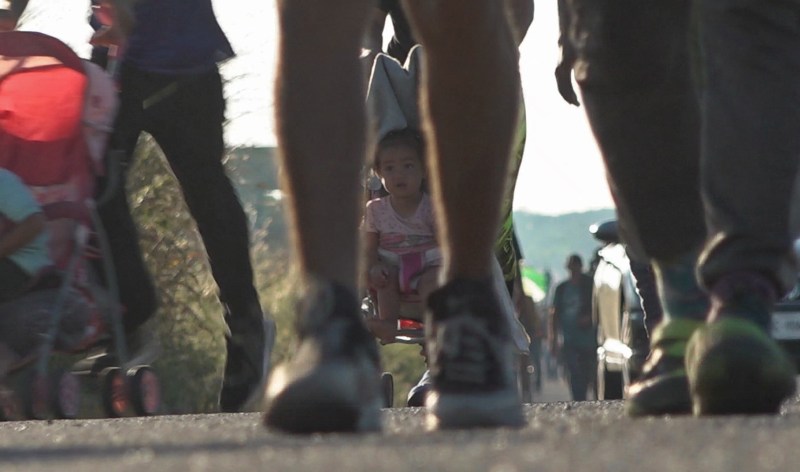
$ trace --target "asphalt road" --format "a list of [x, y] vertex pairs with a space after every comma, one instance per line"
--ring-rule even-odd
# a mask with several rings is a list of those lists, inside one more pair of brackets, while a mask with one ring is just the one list
[[[220, 471], [237, 470], [258, 471], [480, 471], [503, 472], [526, 471], [546, 472], [587, 471], [800, 471], [800, 398], [788, 402], [779, 416], [709, 418], [675, 417], [635, 420], [624, 417], [621, 402], [558, 402], [527, 405], [528, 426], [521, 430], [484, 430], [429, 433], [424, 430], [424, 410], [404, 408], [385, 410], [385, 429], [383, 434], [290, 436], [268, 431], [261, 426], [259, 414], [193, 415], [101, 420], [37, 421], [0, 423], [0, 471], [172, 471]], [[550, 386], [547, 394], [552, 396], [564, 391]]]

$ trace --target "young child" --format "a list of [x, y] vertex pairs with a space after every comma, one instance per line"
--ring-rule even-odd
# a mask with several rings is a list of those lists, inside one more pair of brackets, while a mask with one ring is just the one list
[[41, 208], [28, 188], [15, 173], [0, 167], [0, 282], [0, 304], [21, 295], [28, 288], [34, 276], [42, 269], [52, 264], [47, 247], [46, 220]]
[[388, 195], [371, 200], [366, 205], [365, 222], [366, 278], [368, 286], [377, 293], [378, 319], [368, 321], [369, 326], [373, 333], [384, 342], [391, 342], [396, 332], [401, 300], [401, 286], [405, 285], [401, 277], [401, 260], [408, 255], [416, 255], [419, 270], [412, 275], [409, 289], [415, 290], [423, 301], [436, 287], [439, 261], [432, 204], [429, 195], [423, 190], [426, 173], [424, 159], [424, 146], [417, 131], [408, 128], [398, 131], [390, 132], [380, 141], [375, 157], [374, 168]]

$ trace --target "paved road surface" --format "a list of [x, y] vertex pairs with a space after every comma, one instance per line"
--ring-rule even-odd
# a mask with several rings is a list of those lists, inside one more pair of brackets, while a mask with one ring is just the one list
[[[786, 404], [782, 416], [764, 416], [696, 419], [684, 417], [632, 420], [622, 415], [622, 402], [537, 403], [527, 407], [528, 426], [520, 431], [497, 430], [430, 433], [424, 431], [424, 410], [408, 408], [385, 410], [385, 433], [364, 436], [340, 435], [296, 437], [272, 433], [261, 427], [259, 414], [161, 416], [148, 418], [0, 423], [0, 471], [57, 471], [61, 472], [140, 471], [370, 471], [489, 471], [493, 472], [642, 471], [800, 471], [800, 398]], [[566, 395], [564, 384], [549, 384], [540, 398]]]

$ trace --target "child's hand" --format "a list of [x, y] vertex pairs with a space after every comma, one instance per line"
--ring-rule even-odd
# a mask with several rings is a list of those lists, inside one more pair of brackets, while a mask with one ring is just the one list
[[387, 286], [389, 273], [388, 269], [385, 265], [381, 264], [375, 264], [369, 269], [368, 276], [368, 281], [371, 287], [378, 289], [383, 288]]

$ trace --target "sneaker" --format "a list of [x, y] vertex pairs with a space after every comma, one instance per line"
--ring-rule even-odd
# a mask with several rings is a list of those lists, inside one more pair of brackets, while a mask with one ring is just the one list
[[796, 392], [795, 369], [789, 358], [759, 325], [746, 319], [723, 318], [698, 330], [692, 338], [687, 349], [686, 363], [694, 414], [699, 415], [738, 414], [774, 414], [779, 412], [781, 403]]
[[407, 401], [407, 407], [421, 407], [425, 406], [425, 402], [428, 394], [431, 390], [432, 386], [432, 381], [430, 373], [430, 370], [426, 370], [416, 385], [411, 388], [408, 394]]
[[226, 360], [219, 398], [219, 407], [222, 412], [256, 411], [261, 409], [270, 365], [271, 353], [275, 342], [276, 328], [274, 320], [270, 317], [265, 317], [260, 308], [254, 308], [245, 316], [231, 316], [230, 311], [224, 318], [230, 332], [226, 334]]
[[501, 315], [491, 281], [477, 281], [460, 279], [452, 281], [429, 296], [426, 319], [429, 365], [433, 388], [427, 396], [428, 424], [429, 429], [445, 429], [483, 427], [521, 427], [526, 424], [518, 391], [512, 341], [509, 327]]
[[720, 280], [711, 290], [712, 307], [709, 316], [709, 323], [694, 333], [687, 348], [686, 365], [694, 413], [698, 415], [737, 414], [778, 414], [782, 402], [794, 393], [796, 389], [794, 365], [779, 345], [768, 336], [769, 316], [775, 297], [775, 289], [765, 278], [751, 274], [735, 274]]
[[651, 340], [651, 352], [644, 366], [642, 375], [627, 388], [626, 395], [625, 410], [628, 415], [634, 417], [676, 414], [691, 414], [692, 406], [685, 366], [685, 355], [687, 343], [694, 331], [704, 325], [702, 321], [680, 318], [674, 318], [655, 328]]
[[353, 293], [342, 287], [331, 284], [315, 283], [307, 291], [304, 306], [299, 307], [297, 326], [299, 346], [292, 360], [275, 370], [267, 387], [267, 407], [264, 417], [264, 426], [285, 432], [303, 434], [335, 432], [368, 432], [381, 430], [380, 411], [383, 401], [380, 379], [381, 371], [377, 344], [360, 319], [359, 306]]

